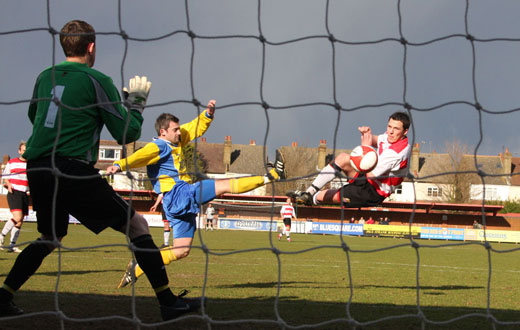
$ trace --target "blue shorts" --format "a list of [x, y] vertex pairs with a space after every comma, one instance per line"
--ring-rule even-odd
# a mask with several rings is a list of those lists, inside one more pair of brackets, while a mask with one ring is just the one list
[[169, 221], [170, 226], [173, 230], [173, 238], [193, 238], [196, 228], [196, 221], [197, 213], [201, 212], [199, 206], [212, 200], [216, 197], [215, 192], [215, 180], [203, 180], [194, 184], [190, 184], [180, 181], [174, 186], [172, 190], [164, 193], [163, 204], [167, 220]]

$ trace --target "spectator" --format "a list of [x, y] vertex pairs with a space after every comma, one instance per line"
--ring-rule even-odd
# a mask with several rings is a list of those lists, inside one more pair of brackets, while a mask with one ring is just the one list
[[362, 215], [358, 222], [360, 224], [365, 224], [365, 220], [363, 216]]
[[367, 219], [366, 224], [374, 224], [375, 222], [371, 216], [370, 216], [368, 220]]

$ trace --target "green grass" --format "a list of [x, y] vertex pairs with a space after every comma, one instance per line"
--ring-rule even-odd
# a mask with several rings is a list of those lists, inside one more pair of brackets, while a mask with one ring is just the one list
[[[520, 262], [518, 246], [511, 244], [492, 244], [492, 251], [479, 244], [462, 244], [455, 242], [418, 240], [418, 251], [405, 239], [356, 237], [344, 237], [348, 253], [342, 250], [340, 236], [292, 234], [293, 242], [277, 241], [274, 232], [271, 240], [266, 232], [226, 231], [200, 232], [205, 248], [209, 249], [209, 254], [203, 253], [198, 231], [190, 257], [166, 266], [174, 293], [185, 288], [191, 290], [190, 297], [204, 295], [209, 298], [205, 311], [166, 325], [161, 323], [157, 302], [146, 278], [142, 277], [134, 286], [136, 300], [132, 298], [132, 288], [116, 289], [130, 256], [124, 236], [109, 229], [97, 236], [78, 225], [71, 226], [61, 254], [55, 252], [48, 257], [37, 272], [16, 295], [15, 302], [27, 312], [22, 319], [0, 320], [0, 329], [180, 329], [208, 328], [210, 322], [212, 329], [277, 329], [313, 325], [318, 329], [353, 329], [354, 321], [362, 324], [356, 329], [421, 329], [417, 301], [421, 307], [420, 311], [431, 323], [426, 323], [424, 329], [493, 329], [491, 320], [487, 315], [488, 279], [490, 286], [490, 314], [500, 322], [520, 321]], [[0, 252], [0, 275], [3, 282], [17, 255]], [[25, 242], [38, 237], [34, 223], [25, 223], [18, 242]], [[152, 233], [157, 244], [162, 244], [162, 229], [153, 228]], [[495, 329], [516, 329], [513, 325], [495, 324]], [[492, 272], [489, 280], [489, 259]]]

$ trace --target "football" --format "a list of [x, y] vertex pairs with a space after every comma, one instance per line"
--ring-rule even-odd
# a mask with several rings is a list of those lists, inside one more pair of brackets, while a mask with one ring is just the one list
[[367, 173], [373, 170], [376, 166], [378, 161], [378, 157], [377, 153], [375, 149], [369, 146], [358, 146], [353, 149], [350, 155], [350, 164], [357, 172], [362, 173]]

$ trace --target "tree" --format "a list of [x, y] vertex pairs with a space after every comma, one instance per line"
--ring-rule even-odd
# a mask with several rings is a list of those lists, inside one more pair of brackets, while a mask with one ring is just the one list
[[467, 155], [468, 147], [464, 144], [457, 140], [445, 142], [447, 154], [447, 161], [443, 161], [437, 162], [436, 169], [436, 173], [447, 173], [442, 176], [441, 182], [437, 184], [438, 188], [442, 189], [442, 197], [445, 202], [452, 203], [470, 203], [470, 192], [471, 184], [478, 180], [478, 175], [475, 174], [476, 169], [475, 168], [473, 155]]
[[[188, 143], [183, 149], [184, 157], [186, 164], [187, 173], [192, 177], [193, 183], [203, 179], [207, 178], [205, 174], [208, 170], [208, 166], [207, 162], [202, 154], [197, 150], [195, 154], [195, 143]], [[196, 154], [196, 164], [194, 161], [194, 157]]]

